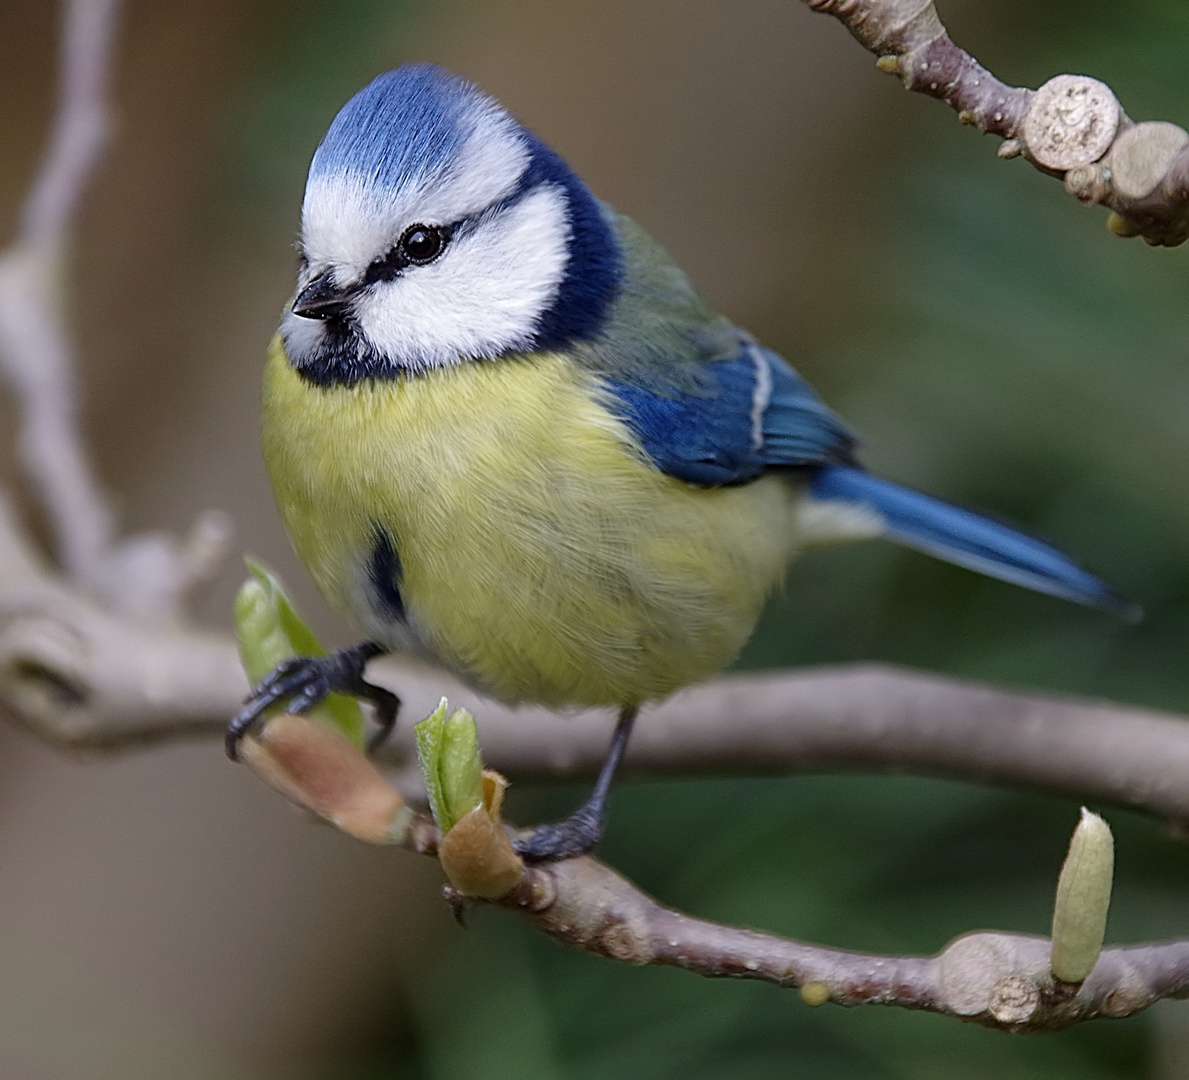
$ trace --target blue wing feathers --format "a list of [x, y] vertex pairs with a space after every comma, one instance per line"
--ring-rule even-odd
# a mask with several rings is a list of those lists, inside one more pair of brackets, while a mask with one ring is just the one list
[[805, 380], [777, 354], [752, 346], [767, 367], [772, 379], [770, 399], [763, 415], [764, 458], [768, 466], [817, 464], [850, 460], [856, 443], [855, 438], [838, 417], [824, 404]]
[[814, 498], [847, 502], [872, 507], [884, 517], [887, 537], [943, 559], [999, 579], [1088, 606], [1104, 609], [1132, 618], [1139, 616], [1139, 609], [1051, 545], [993, 519], [881, 479], [853, 466], [834, 466], [821, 469], [813, 479], [810, 490]]
[[749, 481], [773, 466], [805, 466], [849, 459], [854, 440], [838, 418], [820, 400], [809, 385], [780, 357], [746, 340], [735, 359], [706, 363], [701, 369], [701, 392], [682, 390], [669, 393], [612, 379], [605, 382], [616, 411], [627, 421], [658, 468], [682, 481], [703, 486], [718, 486]]
[[984, 574], [1034, 590], [1135, 618], [1140, 610], [1052, 546], [993, 519], [878, 478], [853, 465], [854, 438], [800, 376], [778, 356], [743, 338], [736, 358], [703, 364], [704, 392], [664, 391], [608, 379], [613, 408], [625, 419], [658, 469], [685, 482], [708, 487], [747, 482], [771, 468], [802, 467], [809, 473], [811, 497], [871, 507], [882, 517], [888, 538]]

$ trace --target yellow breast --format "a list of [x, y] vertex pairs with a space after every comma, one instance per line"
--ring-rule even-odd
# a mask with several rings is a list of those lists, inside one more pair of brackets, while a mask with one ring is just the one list
[[[312, 387], [289, 367], [278, 338], [270, 351], [264, 390], [264, 454], [280, 509], [295, 546], [326, 598], [367, 636], [397, 647], [416, 645], [497, 698], [553, 705], [625, 705], [661, 697], [728, 664], [748, 637], [766, 594], [779, 582], [794, 546], [797, 493], [776, 476], [731, 489], [699, 490], [663, 475], [649, 463], [625, 426], [602, 406], [596, 380], [558, 355], [462, 365], [390, 381], [363, 382], [349, 389]], [[378, 599], [371, 575], [378, 535], [388, 536], [399, 559], [399, 593], [407, 615], [403, 621]]]

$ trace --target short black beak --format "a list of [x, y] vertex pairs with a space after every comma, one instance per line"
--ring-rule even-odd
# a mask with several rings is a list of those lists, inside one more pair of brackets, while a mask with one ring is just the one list
[[341, 317], [347, 313], [352, 291], [336, 284], [329, 270], [312, 278], [298, 295], [291, 309], [293, 313], [301, 317], [320, 320], [324, 320]]

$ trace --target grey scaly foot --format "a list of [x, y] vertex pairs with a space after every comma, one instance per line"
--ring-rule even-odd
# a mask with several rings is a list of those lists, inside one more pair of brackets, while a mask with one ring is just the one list
[[377, 643], [366, 642], [320, 657], [298, 657], [282, 662], [252, 690], [242, 710], [233, 717], [227, 728], [225, 743], [227, 755], [237, 761], [239, 742], [274, 704], [288, 701], [287, 711], [297, 714], [305, 713], [333, 692], [350, 694], [371, 702], [375, 708], [378, 728], [368, 743], [369, 750], [374, 750], [389, 736], [395, 724], [400, 704], [399, 699], [389, 691], [366, 681], [363, 672], [369, 660], [387, 651]]
[[538, 826], [528, 837], [514, 841], [514, 850], [529, 862], [566, 859], [587, 853], [595, 847], [604, 833], [608, 794], [612, 780], [627, 745], [638, 709], [633, 706], [622, 709], [607, 755], [590, 799], [571, 815], [562, 821]]

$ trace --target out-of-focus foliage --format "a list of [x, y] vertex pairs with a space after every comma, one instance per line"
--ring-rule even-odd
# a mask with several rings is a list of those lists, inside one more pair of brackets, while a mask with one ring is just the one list
[[[996, 162], [992, 141], [981, 140], [923, 98], [899, 142], [908, 147], [892, 181], [884, 170], [867, 206], [858, 290], [838, 299], [852, 316], [827, 339], [807, 340], [792, 326], [765, 326], [767, 341], [790, 356], [864, 436], [868, 464], [886, 475], [1010, 517], [1059, 542], [1148, 608], [1145, 623], [1132, 627], [882, 545], [812, 555], [793, 570], [786, 595], [774, 602], [742, 663], [757, 666], [879, 658], [978, 678], [1100, 695], [1189, 711], [1185, 658], [1189, 627], [1189, 308], [1185, 251], [1155, 251], [1110, 237], [1102, 221], [1024, 165]], [[652, 1078], [768, 1077], [1105, 1080], [1148, 1076], [1151, 1018], [1088, 1025], [1059, 1035], [1016, 1039], [930, 1016], [876, 1009], [806, 1008], [794, 994], [764, 986], [699, 980], [681, 972], [633, 969], [563, 951], [502, 914], [479, 913], [413, 997], [417, 1016], [413, 1038], [376, 1048], [327, 1077]], [[933, 951], [961, 931], [990, 926], [1047, 934], [1056, 875], [1078, 812], [1073, 803], [923, 779], [796, 776], [786, 780], [635, 784], [617, 790], [605, 858], [667, 901], [700, 915], [759, 926], [836, 946], [892, 952]], [[1189, 117], [1188, 19], [1178, 0], [1146, 0], [1122, 12], [1116, 3], [1021, 5], [996, 38], [971, 44], [1003, 77], [1036, 85], [1059, 70], [1087, 71], [1110, 81], [1134, 116]], [[1118, 876], [1108, 942], [1189, 934], [1189, 857], [1150, 820], [1107, 808], [1118, 842]], [[510, 815], [521, 820], [563, 812], [581, 796], [571, 787], [545, 799], [515, 793]]]

